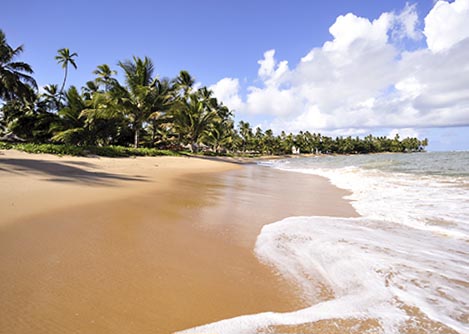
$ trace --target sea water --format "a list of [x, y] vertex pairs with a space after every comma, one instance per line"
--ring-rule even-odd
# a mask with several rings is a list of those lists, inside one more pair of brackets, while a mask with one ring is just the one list
[[[287, 326], [309, 324], [322, 320], [334, 322], [340, 320], [374, 320], [378, 325], [368, 329], [367, 333], [469, 333], [469, 152], [361, 155], [355, 156], [322, 156], [262, 162], [263, 166], [292, 172], [319, 175], [327, 178], [337, 187], [349, 190], [351, 194], [347, 198], [362, 217], [358, 218], [308, 217], [292, 217], [265, 226], [258, 237], [254, 251], [259, 259], [298, 284], [309, 307], [290, 313], [263, 313], [232, 318], [192, 329], [187, 332], [247, 333], [266, 332], [276, 326]], [[325, 289], [331, 297], [323, 298]]]

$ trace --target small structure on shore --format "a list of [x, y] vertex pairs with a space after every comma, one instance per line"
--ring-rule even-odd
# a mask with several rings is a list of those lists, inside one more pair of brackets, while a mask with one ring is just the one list
[[296, 146], [292, 146], [292, 154], [296, 155], [300, 154], [300, 150], [299, 146], [298, 149]]

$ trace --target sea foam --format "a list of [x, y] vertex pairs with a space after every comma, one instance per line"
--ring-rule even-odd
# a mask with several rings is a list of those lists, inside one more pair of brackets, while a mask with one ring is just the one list
[[[467, 287], [459, 282], [467, 282], [467, 269], [469, 265], [469, 255], [466, 241], [456, 240], [450, 243], [440, 243], [440, 237], [429, 231], [422, 231], [417, 237], [413, 229], [369, 219], [360, 218], [304, 217], [292, 217], [263, 227], [256, 243], [255, 252], [260, 260], [277, 268], [282, 274], [298, 283], [302, 287], [305, 299], [310, 300], [311, 307], [288, 313], [263, 313], [238, 317], [195, 328], [184, 332], [254, 333], [260, 328], [276, 325], [295, 325], [330, 319], [375, 319], [379, 321], [382, 333], [400, 333], [402, 325], [412, 317], [405, 312], [404, 306], [416, 307], [429, 319], [447, 326], [461, 333], [466, 333], [469, 327], [461, 321], [469, 312], [468, 304], [469, 294]], [[333, 292], [333, 299], [318, 302], [324, 285]]]
[[[468, 177], [423, 174], [421, 175], [384, 171], [378, 163], [372, 168], [363, 168], [351, 165], [332, 168], [322, 168], [305, 164], [298, 160], [263, 162], [268, 166], [289, 171], [320, 175], [329, 178], [334, 185], [352, 192], [348, 198], [362, 218], [304, 217], [292, 217], [264, 226], [256, 242], [255, 253], [260, 261], [270, 265], [301, 287], [304, 300], [312, 306], [288, 314], [270, 312], [236, 317], [191, 329], [184, 332], [251, 333], [277, 325], [296, 325], [325, 320], [348, 319], [376, 319], [380, 326], [373, 332], [390, 334], [405, 332], [410, 323], [418, 327], [422, 317], [459, 333], [469, 333], [469, 191]], [[328, 291], [329, 298], [324, 298], [324, 290]], [[417, 315], [408, 310], [419, 310]], [[430, 328], [428, 333], [437, 332]]]

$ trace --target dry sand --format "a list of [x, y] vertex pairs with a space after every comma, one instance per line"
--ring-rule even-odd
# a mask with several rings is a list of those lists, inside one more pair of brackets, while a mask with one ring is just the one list
[[356, 216], [350, 204], [341, 199], [346, 193], [333, 187], [323, 178], [283, 172], [257, 166], [242, 166], [193, 158], [150, 158], [122, 159], [57, 157], [46, 155], [32, 155], [10, 151], [0, 151], [0, 333], [168, 333], [239, 315], [267, 311], [291, 311], [304, 305], [299, 292], [294, 286], [257, 261], [252, 251], [257, 236], [263, 225], [294, 215]]

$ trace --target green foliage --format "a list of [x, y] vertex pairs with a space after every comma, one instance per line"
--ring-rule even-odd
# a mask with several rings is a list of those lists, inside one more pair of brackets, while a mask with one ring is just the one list
[[104, 147], [94, 146], [77, 146], [73, 145], [51, 144], [19, 143], [0, 142], [0, 149], [5, 150], [14, 149], [25, 152], [30, 153], [53, 154], [60, 155], [83, 156], [94, 155], [106, 157], [119, 157], [142, 156], [179, 156], [181, 153], [167, 150], [160, 150], [152, 148], [136, 148], [117, 146], [108, 146]]
[[24, 98], [29, 99], [34, 95], [34, 91], [37, 87], [36, 82], [32, 76], [29, 75], [34, 72], [29, 64], [23, 62], [15, 61], [15, 58], [19, 56], [23, 51], [23, 47], [22, 45], [16, 48], [12, 47], [7, 43], [5, 33], [0, 29], [0, 99], [7, 101], [17, 98]]

